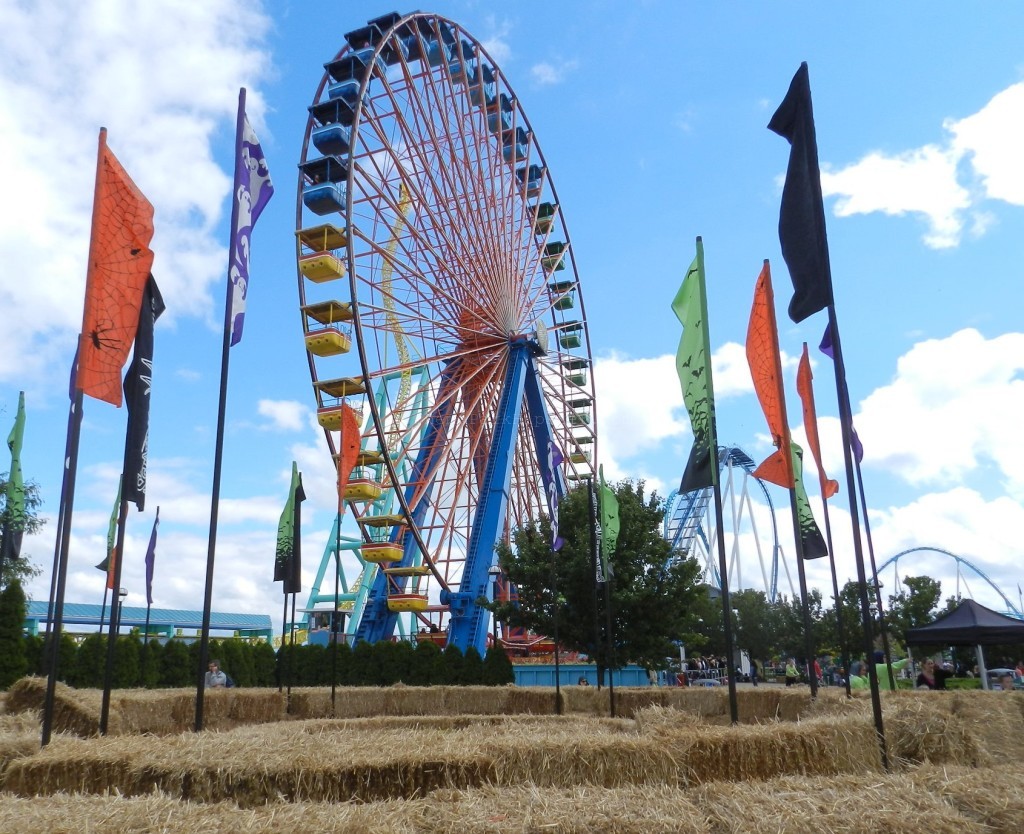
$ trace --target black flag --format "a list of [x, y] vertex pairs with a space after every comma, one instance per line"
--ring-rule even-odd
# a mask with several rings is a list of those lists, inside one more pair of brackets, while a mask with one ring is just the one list
[[165, 310], [165, 305], [155, 280], [150, 273], [144, 291], [132, 361], [126, 374], [123, 386], [128, 412], [128, 418], [123, 475], [123, 499], [134, 503], [139, 511], [144, 510], [146, 488], [150, 395], [152, 384], [154, 333], [154, 323]]
[[804, 61], [794, 76], [786, 96], [768, 124], [768, 128], [788, 140], [792, 144], [780, 209], [779, 232], [782, 253], [789, 270], [795, 292], [789, 304], [789, 317], [797, 323], [832, 304], [832, 287], [814, 122], [807, 65]]

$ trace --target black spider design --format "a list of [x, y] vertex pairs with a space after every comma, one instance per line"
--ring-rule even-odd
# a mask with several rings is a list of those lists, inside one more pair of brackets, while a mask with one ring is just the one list
[[108, 320], [102, 320], [97, 323], [97, 327], [88, 334], [94, 348], [98, 350], [115, 347], [119, 342], [116, 338], [105, 337], [104, 335], [113, 331], [113, 323]]

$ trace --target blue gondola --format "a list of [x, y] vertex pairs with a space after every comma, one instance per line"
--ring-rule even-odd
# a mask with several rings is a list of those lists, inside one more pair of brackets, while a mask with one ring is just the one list
[[382, 57], [374, 55], [374, 47], [367, 46], [360, 49], [353, 49], [347, 52], [343, 56], [324, 65], [326, 72], [337, 82], [343, 82], [353, 80], [361, 81], [368, 71], [374, 70], [382, 76], [386, 70], [386, 65]]
[[299, 166], [303, 176], [302, 200], [305, 206], [318, 215], [324, 215], [344, 210], [346, 201], [346, 183], [348, 176], [348, 166], [344, 161], [334, 156], [329, 156], [307, 161]]
[[461, 84], [472, 70], [470, 63], [476, 56], [475, 46], [463, 39], [458, 46], [453, 49], [453, 55], [451, 60], [448, 65], [448, 70], [454, 84]]
[[517, 127], [514, 134], [507, 137], [503, 142], [502, 154], [505, 161], [509, 163], [523, 161], [527, 155], [527, 148], [529, 141], [529, 134], [521, 127]]
[[511, 130], [513, 118], [513, 106], [512, 99], [504, 93], [502, 93], [492, 107], [488, 107], [488, 126], [491, 133], [504, 133]]
[[539, 196], [542, 186], [542, 182], [545, 170], [542, 166], [536, 164], [532, 164], [527, 167], [521, 167], [516, 170], [516, 176], [520, 183], [526, 187], [526, 197], [533, 198]]
[[308, 108], [316, 123], [311, 133], [311, 139], [315, 147], [324, 155], [344, 155], [350, 151], [351, 126], [354, 115], [354, 108], [349, 102], [342, 99], [328, 100]]
[[497, 95], [496, 90], [495, 78], [492, 68], [486, 64], [481, 64], [468, 74], [468, 83], [471, 103], [476, 107], [493, 105]]

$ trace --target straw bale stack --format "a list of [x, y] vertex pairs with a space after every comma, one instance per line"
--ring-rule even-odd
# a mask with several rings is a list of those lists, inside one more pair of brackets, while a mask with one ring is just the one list
[[608, 716], [610, 711], [609, 696], [609, 691], [606, 687], [601, 689], [591, 686], [567, 686], [561, 688], [563, 714], [579, 714], [597, 716]]
[[925, 763], [940, 764], [974, 765], [979, 763], [982, 753], [976, 737], [970, 733], [964, 721], [949, 711], [950, 701], [941, 693], [922, 693], [916, 698], [885, 699], [883, 719], [888, 751], [897, 765], [903, 767]]
[[822, 717], [797, 724], [780, 723], [749, 726], [701, 728], [699, 732], [680, 732], [675, 748], [685, 753], [686, 779], [691, 784], [719, 780], [762, 780], [785, 774], [827, 774], [876, 772], [881, 769], [881, 760], [873, 726], [863, 718], [842, 718]]
[[914, 784], [918, 792], [938, 795], [957, 808], [963, 817], [984, 824], [992, 834], [1019, 834], [1024, 826], [1024, 764], [1014, 762], [995, 767], [982, 769], [923, 767], [908, 774], [907, 779]]
[[1024, 707], [1024, 693], [995, 691], [985, 692], [958, 691], [953, 693], [950, 703], [951, 714], [963, 721], [966, 731], [993, 763], [1019, 760], [1024, 746], [1024, 722], [1022, 714]]
[[9, 714], [0, 714], [0, 779], [8, 763], [15, 759], [35, 753], [39, 748], [41, 740], [41, 727], [39, 714], [32, 711], [24, 711], [19, 713]]
[[826, 778], [787, 777], [764, 782], [716, 782], [701, 786], [692, 793], [690, 798], [710, 816], [710, 830], [718, 834], [763, 834], [767, 832], [812, 832], [824, 834], [872, 834], [879, 831], [888, 834], [988, 834], [984, 826], [961, 816], [953, 806], [938, 796], [922, 791], [906, 776], [896, 775], [885, 776], [848, 774]]
[[[55, 687], [54, 708], [52, 728], [55, 733], [69, 733], [84, 737], [92, 736], [98, 733], [102, 694], [101, 690], [76, 690], [58, 682]], [[46, 678], [32, 676], [16, 681], [8, 690], [7, 706], [10, 713], [25, 711], [43, 711], [47, 685]], [[112, 711], [108, 717], [108, 732], [115, 734], [121, 731], [121, 717]]]

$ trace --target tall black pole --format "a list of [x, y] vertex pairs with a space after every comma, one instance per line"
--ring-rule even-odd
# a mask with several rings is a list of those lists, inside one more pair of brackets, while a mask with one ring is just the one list
[[[196, 703], [194, 729], [199, 733], [203, 728], [205, 673], [208, 662], [210, 621], [212, 608], [212, 597], [223, 449], [231, 331], [231, 305], [233, 285], [230, 276], [226, 283], [226, 288], [220, 386], [211, 503], [210, 523], [199, 661], [196, 678]], [[236, 150], [241, 147], [244, 124], [246, 89], [241, 87], [239, 94], [239, 104], [236, 128]], [[231, 228], [233, 233], [237, 227], [238, 217], [238, 201], [236, 197], [239, 185], [236, 165], [232, 203]], [[229, 246], [229, 277], [231, 266], [231, 251]]]
[[837, 621], [837, 633], [840, 643], [840, 658], [844, 672], [843, 679], [847, 698], [851, 697], [849, 648], [846, 635], [834, 553], [827, 499], [824, 494], [824, 489], [822, 485], [822, 502], [826, 541], [830, 566], [833, 589], [835, 610]]
[[291, 593], [291, 620], [289, 624], [290, 630], [290, 645], [288, 654], [287, 675], [286, 701], [290, 713], [290, 700], [293, 677], [293, 668], [295, 649], [295, 610], [296, 604], [295, 599], [297, 594]]
[[44, 747], [49, 743], [52, 732], [56, 682], [59, 674], [59, 651], [62, 633], [63, 615], [70, 536], [72, 520], [80, 434], [83, 396], [81, 390], [76, 390], [69, 417], [68, 443], [62, 489], [61, 527], [58, 547], [57, 578], [52, 609], [53, 627], [51, 633], [47, 686], [44, 702], [41, 743]]
[[[110, 628], [108, 634], [106, 661], [99, 727], [100, 736], [107, 734], [114, 662], [116, 651], [116, 644], [119, 634], [121, 615], [120, 605], [112, 595]], [[128, 501], [122, 497], [119, 507], [118, 521], [113, 568], [113, 580], [114, 590], [120, 600], [121, 579], [124, 556], [125, 531], [128, 507]]]
[[[852, 450], [852, 414], [848, 391], [839, 330], [834, 302], [828, 305], [829, 325], [834, 355], [834, 363], [847, 483], [855, 559], [858, 579], [858, 588], [864, 637], [865, 657], [873, 658], [872, 622], [865, 565], [860, 530], [855, 472]], [[889, 764], [877, 674], [874, 662], [869, 662], [868, 667], [873, 715], [883, 766], [888, 772]]]
[[855, 466], [858, 484], [859, 498], [863, 514], [864, 529], [867, 543], [878, 616], [879, 630], [883, 646], [884, 658], [891, 690], [896, 690], [896, 685], [892, 665], [888, 633], [882, 600], [881, 585], [878, 574], [874, 551], [860, 461], [854, 456]]
[[[597, 584], [598, 568], [598, 545], [596, 525], [596, 503], [593, 480], [592, 476], [587, 476], [588, 508], [588, 523], [590, 535], [591, 573], [593, 587], [593, 635], [594, 655], [595, 663], [597, 660], [600, 644], [599, 608]], [[604, 679], [603, 670], [599, 663], [596, 663], [597, 668], [597, 680], [598, 690], [602, 687]]]
[[714, 475], [713, 491], [717, 531], [716, 530], [722, 605], [725, 645], [728, 667], [728, 686], [731, 724], [738, 724], [738, 706], [734, 666], [734, 650], [731, 603], [725, 541], [724, 524], [720, 480], [719, 450], [716, 442], [711, 445], [711, 464]]
[[284, 674], [284, 658], [287, 653], [287, 614], [288, 596], [286, 592], [283, 596], [282, 622], [281, 639], [281, 647], [278, 653], [277, 662], [277, 670], [278, 688], [280, 694], [283, 690]]
[[609, 669], [609, 683], [610, 717], [616, 717], [616, 705], [614, 689], [614, 679], [615, 659], [612, 602], [610, 587], [612, 579], [612, 574], [610, 564], [604, 564], [604, 589], [606, 620], [606, 647]]
[[104, 593], [99, 624], [98, 634], [102, 634], [105, 622], [106, 622], [107, 599], [109, 590], [107, 578], [105, 575], [104, 582]]
[[801, 603], [804, 632], [804, 643], [805, 661], [812, 698], [817, 698], [817, 677], [814, 671], [814, 651], [812, 635], [812, 626], [805, 569], [804, 564], [805, 559], [800, 527], [795, 486], [790, 489], [790, 502], [797, 559], [798, 575], [801, 597]]
[[149, 635], [151, 612], [151, 604], [147, 601], [147, 606], [144, 638], [143, 645], [143, 655], [141, 667], [141, 686], [146, 687], [146, 674], [147, 668]]
[[339, 588], [341, 567], [340, 562], [340, 515], [336, 521], [338, 532], [336, 537], [335, 558], [335, 578], [334, 607], [330, 621], [332, 653], [332, 672], [331, 677], [332, 681], [331, 694], [332, 716], [336, 716], [337, 655], [338, 649], [339, 623], [340, 614], [339, 607]]
[[551, 588], [553, 600], [553, 607], [552, 611], [553, 623], [554, 658], [555, 692], [555, 714], [562, 715], [562, 708], [560, 694], [560, 659], [559, 636], [559, 601], [556, 562], [556, 552], [552, 547], [551, 552]]

